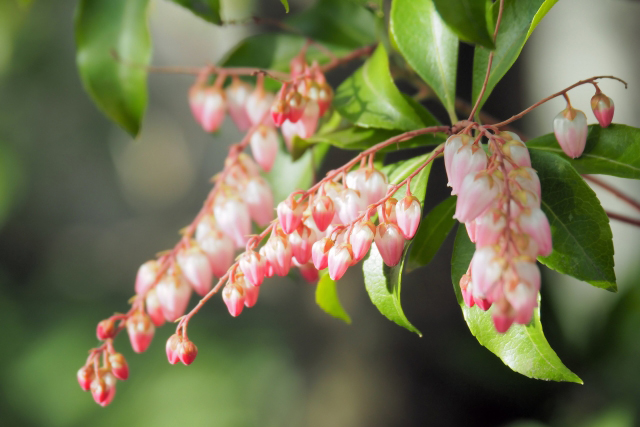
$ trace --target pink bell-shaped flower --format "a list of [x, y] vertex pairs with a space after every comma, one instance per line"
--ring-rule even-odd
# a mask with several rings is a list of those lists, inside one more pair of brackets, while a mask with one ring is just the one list
[[258, 253], [252, 250], [250, 250], [241, 255], [239, 259], [239, 268], [243, 273], [246, 281], [254, 286], [260, 286], [264, 280], [266, 267], [264, 258]]
[[165, 322], [165, 320], [161, 305], [156, 292], [155, 288], [147, 292], [145, 300], [145, 308], [152, 321], [156, 327], [162, 326]]
[[553, 125], [556, 139], [566, 155], [572, 158], [576, 158], [582, 155], [585, 148], [588, 130], [587, 121], [586, 117], [584, 113], [569, 106], [555, 117]]
[[378, 225], [374, 239], [376, 246], [385, 264], [390, 267], [397, 265], [401, 261], [405, 240], [400, 229], [396, 224], [390, 223], [382, 223]]
[[473, 307], [475, 305], [475, 301], [472, 292], [472, 284], [470, 276], [468, 274], [464, 274], [460, 280], [459, 284], [464, 303], [469, 307]]
[[83, 391], [89, 391], [93, 380], [95, 377], [95, 373], [94, 369], [92, 365], [84, 365], [77, 373], [77, 379], [79, 384]]
[[328, 258], [328, 265], [329, 275], [332, 280], [340, 280], [354, 260], [350, 243], [342, 243], [332, 247], [329, 251]]
[[279, 144], [276, 130], [273, 127], [261, 125], [251, 136], [250, 143], [252, 153], [255, 160], [265, 172], [270, 171], [274, 164], [278, 152]]
[[180, 359], [180, 350], [182, 345], [183, 339], [182, 335], [174, 334], [169, 337], [165, 346], [166, 353], [169, 363], [173, 365], [177, 363]]
[[464, 179], [469, 175], [473, 175], [487, 168], [487, 156], [484, 151], [479, 145], [468, 144], [462, 146], [454, 155], [451, 161], [451, 172], [448, 185], [452, 188], [452, 195], [458, 194], [459, 191]]
[[191, 341], [187, 339], [183, 339], [183, 340], [178, 350], [178, 355], [181, 362], [185, 365], [190, 365], [195, 360], [198, 351], [196, 345]]
[[316, 198], [313, 203], [311, 209], [312, 216], [315, 223], [319, 231], [325, 231], [334, 219], [335, 213], [335, 209], [334, 204], [331, 198], [327, 195], [323, 195]]
[[188, 282], [193, 288], [198, 295], [203, 296], [208, 293], [212, 286], [212, 281], [213, 277], [211, 265], [208, 257], [204, 251], [197, 246], [193, 246], [180, 252], [177, 256], [177, 262], [180, 267], [181, 271]]
[[299, 264], [304, 264], [311, 260], [312, 252], [312, 245], [318, 240], [314, 230], [302, 224], [294, 232], [288, 235], [289, 242], [291, 246], [293, 256]]
[[251, 232], [251, 217], [247, 206], [239, 198], [233, 197], [225, 197], [215, 203], [214, 208], [214, 215], [220, 230], [232, 239], [238, 248], [244, 247], [248, 239], [248, 236]]
[[243, 288], [245, 298], [244, 303], [247, 308], [253, 307], [257, 302], [260, 290], [260, 286], [255, 286], [248, 282], [245, 277], [241, 274], [236, 274], [235, 279], [235, 283]]
[[255, 176], [248, 180], [242, 192], [242, 197], [249, 211], [251, 218], [261, 227], [267, 226], [273, 219], [273, 195], [270, 187], [266, 181], [260, 176]]
[[224, 301], [231, 316], [236, 317], [241, 314], [244, 307], [245, 299], [244, 292], [243, 288], [237, 285], [232, 283], [228, 283], [224, 288], [222, 294], [223, 301]]
[[507, 332], [513, 323], [515, 317], [511, 313], [507, 312], [506, 313], [500, 310], [494, 310], [492, 313], [492, 318], [496, 331], [503, 334]]
[[191, 288], [183, 278], [174, 274], [166, 274], [159, 282], [156, 286], [156, 293], [166, 320], [170, 322], [173, 322], [183, 315], [186, 310], [191, 294]]
[[377, 210], [380, 221], [392, 223], [397, 224], [396, 211], [397, 202], [398, 202], [396, 198], [392, 197], [387, 199], [384, 203], [378, 206]]
[[537, 297], [540, 287], [540, 272], [535, 262], [519, 261], [515, 263], [515, 274], [512, 280], [507, 281], [504, 291], [504, 296], [512, 307], [515, 313], [515, 322], [521, 324], [528, 324], [531, 320], [534, 309], [537, 305]]
[[129, 369], [126, 360], [122, 354], [118, 353], [111, 353], [108, 358], [111, 366], [111, 371], [116, 378], [120, 380], [124, 380], [128, 379], [129, 375]]
[[103, 341], [107, 339], [115, 337], [116, 330], [115, 319], [110, 317], [99, 322], [96, 329], [96, 335], [99, 340]]
[[135, 292], [139, 295], [143, 295], [149, 291], [153, 286], [156, 282], [156, 281], [160, 266], [157, 260], [150, 260], [141, 265], [137, 272], [135, 284]]
[[599, 91], [591, 98], [591, 105], [593, 112], [597, 119], [601, 127], [607, 127], [611, 124], [614, 114], [614, 109], [615, 109], [613, 100]]
[[267, 124], [272, 121], [268, 113], [275, 100], [274, 95], [265, 91], [262, 87], [258, 86], [248, 97], [245, 106], [247, 114], [253, 126], [260, 123]]
[[356, 262], [362, 259], [369, 251], [375, 235], [376, 229], [375, 225], [371, 221], [365, 220], [361, 220], [353, 225], [353, 228], [349, 235], [349, 242], [351, 246], [353, 255], [353, 261]]
[[506, 225], [506, 219], [503, 213], [496, 209], [492, 209], [475, 219], [476, 228], [475, 229], [476, 247], [480, 248], [497, 244], [501, 237]]
[[317, 270], [312, 262], [310, 262], [303, 264], [296, 264], [302, 277], [309, 283], [314, 284], [319, 280], [319, 271]]
[[421, 205], [419, 200], [415, 196], [407, 195], [397, 203], [395, 208], [397, 224], [406, 240], [410, 240], [415, 236], [421, 219]]
[[213, 86], [205, 89], [204, 100], [202, 107], [201, 118], [200, 123], [206, 132], [212, 132], [217, 131], [225, 118], [226, 108], [226, 97], [222, 89]]
[[520, 227], [524, 233], [528, 234], [536, 243], [538, 247], [538, 251], [539, 255], [546, 256], [550, 255], [552, 251], [552, 240], [550, 226], [547, 218], [543, 211], [539, 208], [525, 210], [520, 213], [518, 220]]
[[103, 369], [100, 369], [99, 373], [95, 377], [91, 384], [91, 390], [92, 396], [97, 403], [104, 407], [108, 405], [112, 401], [115, 396], [116, 390], [116, 383], [117, 381], [114, 375], [110, 372]]
[[356, 220], [367, 208], [367, 204], [358, 191], [349, 188], [345, 188], [340, 193], [338, 198], [336, 199], [337, 203], [337, 212], [339, 220], [343, 224], [348, 224]]
[[445, 144], [444, 151], [444, 160], [447, 176], [451, 181], [452, 173], [452, 161], [454, 156], [464, 145], [468, 145], [471, 141], [470, 135], [462, 134], [453, 135], [448, 138]]
[[494, 177], [483, 171], [476, 174], [467, 175], [461, 185], [457, 201], [454, 218], [461, 222], [465, 223], [473, 220], [485, 211], [495, 200], [498, 196], [500, 190], [498, 182]]
[[381, 200], [386, 194], [388, 185], [386, 176], [381, 172], [375, 169], [367, 168], [362, 168], [347, 173], [346, 182], [347, 187], [358, 191], [364, 200], [366, 205], [374, 204]]
[[226, 235], [216, 229], [214, 229], [204, 234], [197, 236], [197, 240], [201, 248], [209, 258], [213, 275], [217, 277], [222, 277], [231, 266], [234, 259], [234, 242]]
[[291, 196], [278, 204], [277, 208], [277, 212], [279, 223], [285, 234], [290, 234], [298, 228], [302, 221], [302, 217], [305, 207], [304, 202], [298, 202]]
[[155, 331], [155, 327], [149, 316], [141, 312], [136, 312], [127, 319], [126, 324], [127, 330], [133, 350], [137, 353], [142, 353], [148, 348], [153, 338]]
[[202, 121], [202, 115], [206, 97], [206, 85], [200, 82], [196, 82], [190, 89], [188, 94], [189, 104], [192, 114], [197, 123], [200, 124]]
[[237, 76], [233, 76], [231, 85], [227, 87], [226, 92], [229, 114], [239, 130], [244, 133], [250, 128], [251, 124], [246, 108], [247, 101], [252, 91], [251, 85], [242, 81]]
[[334, 246], [334, 241], [328, 237], [324, 237], [313, 244], [312, 249], [312, 260], [314, 265], [317, 270], [322, 270], [328, 267], [328, 257], [330, 249]]
[[513, 170], [509, 173], [509, 177], [514, 180], [515, 180], [518, 185], [516, 186], [512, 186], [514, 192], [517, 191], [517, 186], [521, 189], [529, 191], [535, 194], [539, 199], [541, 196], [541, 186], [539, 178], [536, 171], [530, 167], [520, 167]]
[[473, 285], [473, 294], [475, 298], [485, 298], [490, 294], [494, 286], [496, 286], [501, 279], [505, 264], [505, 260], [497, 255], [494, 246], [488, 246], [476, 249], [470, 265], [470, 269]]
[[272, 235], [264, 246], [265, 255], [268, 263], [273, 269], [274, 274], [281, 276], [286, 276], [289, 272], [291, 265], [293, 255], [291, 246], [286, 237], [280, 233], [276, 233]]

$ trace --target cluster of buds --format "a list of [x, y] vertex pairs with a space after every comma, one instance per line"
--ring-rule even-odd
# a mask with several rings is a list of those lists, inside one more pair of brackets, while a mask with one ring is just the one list
[[[92, 351], [89, 356], [86, 363], [77, 373], [77, 379], [83, 391], [91, 391], [92, 396], [97, 403], [102, 406], [108, 405], [114, 398], [116, 391], [116, 386], [117, 380], [126, 380], [129, 375], [129, 369], [126, 360], [122, 354], [114, 351], [110, 338], [101, 349]], [[102, 354], [102, 364], [100, 360]]]
[[455, 218], [465, 224], [469, 237], [476, 245], [476, 250], [468, 270], [459, 283], [465, 303], [470, 307], [476, 305], [486, 311], [493, 305], [492, 316], [496, 330], [505, 333], [513, 323], [526, 324], [530, 322], [535, 307], [540, 286], [540, 273], [536, 263], [537, 256], [546, 256], [552, 252], [551, 234], [548, 220], [540, 208], [541, 198], [540, 182], [536, 172], [532, 167], [527, 147], [515, 133], [503, 132], [497, 135], [490, 135], [489, 156], [479, 144], [480, 137], [475, 141], [467, 134], [454, 135], [447, 140], [444, 151], [445, 166], [453, 194], [458, 194]]
[[[580, 157], [584, 151], [586, 144], [588, 129], [586, 115], [581, 111], [573, 108], [566, 93], [567, 107], [556, 116], [553, 123], [554, 131], [557, 140], [566, 155], [572, 158]], [[598, 86], [594, 83], [596, 90], [596, 94], [592, 97], [591, 102], [592, 111], [601, 127], [607, 127], [611, 124], [614, 113], [614, 104], [612, 99], [601, 92]]]

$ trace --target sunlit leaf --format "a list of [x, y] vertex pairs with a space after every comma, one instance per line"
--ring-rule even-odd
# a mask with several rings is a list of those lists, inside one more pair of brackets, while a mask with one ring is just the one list
[[484, 0], [433, 0], [437, 10], [447, 25], [463, 40], [469, 42], [478, 44], [490, 49], [494, 47], [492, 35], [493, 31], [487, 22], [487, 7], [491, 4]]
[[330, 278], [328, 274], [323, 274], [319, 281], [316, 288], [315, 299], [317, 304], [326, 312], [332, 316], [342, 320], [347, 323], [351, 323], [351, 318], [342, 306], [339, 300], [336, 287], [336, 282]]
[[286, 13], [289, 13], [289, 5], [288, 0], [280, 0], [283, 5], [285, 8]]
[[[207, 21], [218, 25], [221, 24], [220, 5], [220, 0], [169, 0], [186, 8], [199, 17]], [[280, 0], [284, 3], [287, 0]]]

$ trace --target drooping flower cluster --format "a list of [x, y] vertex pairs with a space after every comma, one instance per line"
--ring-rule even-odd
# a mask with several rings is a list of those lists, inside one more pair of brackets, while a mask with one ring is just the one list
[[477, 305], [485, 311], [493, 305], [492, 316], [496, 329], [502, 333], [506, 332], [513, 322], [526, 325], [532, 318], [540, 285], [540, 274], [535, 257], [549, 255], [552, 249], [550, 228], [547, 218], [540, 208], [541, 196], [540, 182], [536, 172], [532, 167], [527, 148], [517, 135], [509, 132], [503, 132], [496, 136], [491, 135], [488, 156], [479, 143], [464, 133], [450, 137], [444, 146], [445, 164], [452, 192], [458, 196], [455, 218], [465, 224], [469, 237], [476, 245], [476, 250], [467, 273], [461, 278], [460, 287], [465, 303], [470, 307]]

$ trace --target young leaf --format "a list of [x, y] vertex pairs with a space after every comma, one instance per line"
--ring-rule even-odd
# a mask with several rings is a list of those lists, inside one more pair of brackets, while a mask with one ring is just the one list
[[540, 262], [557, 271], [587, 282], [594, 286], [611, 291], [617, 291], [614, 269], [614, 250], [609, 220], [598, 199], [593, 191], [571, 165], [565, 160], [553, 154], [531, 150], [532, 167], [537, 170], [540, 179], [542, 191], [542, 201], [541, 206], [549, 221], [552, 233], [553, 251], [550, 256], [538, 258]]
[[340, 114], [345, 118], [358, 126], [388, 129], [411, 130], [429, 126], [436, 125], [437, 121], [429, 115], [427, 121], [423, 111], [419, 114], [416, 110], [415, 105], [406, 100], [395, 84], [389, 71], [389, 64], [386, 50], [381, 43], [364, 65], [340, 85], [335, 93], [334, 105]]
[[490, 49], [494, 49], [493, 36], [493, 29], [490, 29], [487, 20], [487, 6], [491, 4], [485, 0], [433, 0], [438, 12], [447, 25], [458, 35], [461, 40], [481, 45]]
[[598, 125], [590, 125], [586, 145], [583, 155], [576, 159], [572, 159], [565, 155], [558, 143], [553, 133], [548, 134], [531, 140], [527, 142], [528, 148], [533, 151], [540, 151], [553, 153], [570, 162], [573, 167], [581, 174], [603, 174], [634, 179], [640, 179], [640, 129], [629, 126], [617, 124], [612, 124], [606, 128], [602, 128]]
[[363, 265], [363, 269], [365, 285], [367, 291], [372, 302], [385, 317], [410, 331], [422, 336], [421, 332], [410, 323], [403, 312], [400, 301], [401, 284], [402, 272], [404, 264], [404, 255], [400, 263], [396, 266], [391, 268], [385, 265], [374, 243]]
[[220, 6], [220, 0], [171, 0], [171, 1], [188, 9], [193, 13], [203, 19], [214, 24], [219, 25], [221, 24]]
[[342, 306], [339, 300], [336, 288], [336, 282], [330, 278], [328, 274], [323, 274], [319, 281], [316, 288], [315, 298], [317, 305], [330, 315], [344, 321], [349, 324], [351, 323], [351, 318]]
[[[331, 132], [325, 134], [319, 133], [306, 140], [309, 143], [326, 143], [347, 150], [363, 150], [371, 147], [376, 144], [389, 139], [399, 134], [401, 132], [391, 130], [370, 128], [364, 128], [352, 126], [348, 128]], [[436, 145], [443, 142], [447, 139], [445, 134], [427, 134], [420, 135], [410, 140], [397, 145], [392, 145], [384, 148], [380, 152], [385, 152], [422, 146]]]
[[[495, 45], [494, 56], [488, 82], [487, 88], [478, 108], [478, 112], [496, 85], [511, 67], [519, 55], [524, 45], [534, 28], [558, 0], [505, 0], [503, 14]], [[480, 94], [485, 77], [490, 50], [476, 45], [474, 56], [472, 88], [472, 96], [474, 104]], [[492, 11], [495, 23], [497, 19], [500, 2], [494, 2]]]
[[[149, 63], [151, 55], [151, 42], [147, 22], [147, 10], [148, 0], [81, 0], [78, 4], [75, 17], [75, 33], [77, 49], [76, 59], [83, 85], [98, 107], [110, 118], [134, 136], [138, 134], [147, 103], [147, 73], [143, 66]], [[117, 54], [121, 60], [114, 59], [112, 51]], [[132, 62], [142, 66], [131, 66]]]
[[565, 366], [551, 347], [544, 336], [540, 319], [539, 309], [535, 309], [532, 323], [525, 325], [513, 324], [507, 333], [501, 334], [495, 330], [491, 317], [490, 311], [483, 311], [477, 306], [470, 308], [465, 305], [460, 294], [459, 285], [460, 279], [466, 272], [476, 247], [469, 239], [464, 226], [459, 226], [454, 246], [452, 261], [452, 280], [457, 297], [462, 309], [464, 318], [472, 334], [477, 338], [478, 342], [495, 354], [508, 366], [513, 370], [530, 378], [548, 380], [573, 382], [582, 384], [582, 380]]
[[432, 0], [394, 0], [392, 3], [390, 21], [390, 31], [400, 51], [411, 66], [432, 88], [449, 113], [452, 122], [456, 122], [455, 111], [455, 102], [458, 50], [458, 38], [442, 20], [436, 10]]
[[288, 0], [280, 0], [283, 5], [285, 8], [285, 12], [288, 13], [289, 13], [289, 7]]
[[456, 204], [456, 197], [454, 196], [446, 199], [431, 210], [421, 221], [420, 225], [412, 243], [407, 264], [407, 271], [427, 265], [433, 258], [449, 234], [456, 222], [453, 218]]

